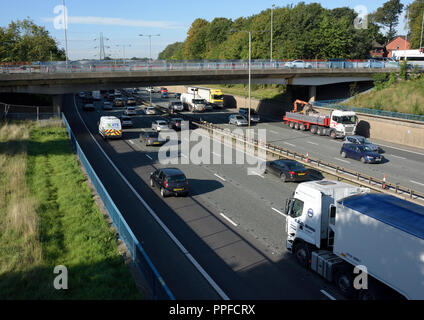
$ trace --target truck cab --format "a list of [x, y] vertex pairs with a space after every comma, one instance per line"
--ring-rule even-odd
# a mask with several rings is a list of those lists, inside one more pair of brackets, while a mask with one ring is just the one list
[[334, 138], [343, 138], [346, 136], [355, 135], [356, 129], [357, 124], [358, 120], [355, 112], [351, 111], [332, 110], [331, 114], [330, 123], [330, 128], [333, 129], [331, 136]]
[[342, 182], [327, 180], [305, 182], [298, 185], [292, 198], [287, 200], [286, 207], [287, 220], [286, 221], [286, 230], [287, 234], [286, 247], [289, 251], [296, 253], [296, 246], [301, 243], [305, 243], [317, 249], [327, 248], [332, 245], [328, 243], [331, 228], [329, 226], [331, 208], [335, 206], [337, 200], [353, 195], [368, 192], [370, 189], [357, 187]]

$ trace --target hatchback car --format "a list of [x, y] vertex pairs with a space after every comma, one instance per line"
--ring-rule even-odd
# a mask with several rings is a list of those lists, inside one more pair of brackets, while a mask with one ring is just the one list
[[176, 168], [163, 168], [151, 173], [150, 178], [150, 184], [152, 188], [157, 187], [160, 189], [160, 194], [164, 197], [171, 195], [176, 195], [187, 196], [189, 192], [189, 185], [188, 181], [186, 177], [182, 171]]
[[113, 108], [111, 102], [106, 101], [106, 102], [103, 103], [103, 110], [112, 110]]
[[184, 110], [184, 106], [183, 106], [182, 102], [178, 101], [174, 102], [169, 102], [168, 107], [169, 110], [172, 111], [170, 110], [178, 111], [182, 111]]
[[168, 127], [177, 131], [183, 130], [187, 129], [187, 125], [186, 124], [182, 118], [172, 118], [168, 123]]
[[305, 181], [309, 180], [309, 171], [300, 163], [294, 160], [283, 160], [279, 160], [271, 161], [266, 162], [266, 169], [265, 173], [270, 173], [280, 177], [283, 182], [294, 181], [299, 181], [297, 182]]
[[83, 106], [83, 110], [86, 111], [94, 111], [96, 110], [94, 104], [88, 103], [90, 104], [84, 104]]
[[159, 133], [154, 131], [143, 131], [140, 135], [140, 141], [144, 143], [145, 143], [146, 146], [160, 146], [164, 144], [165, 142], [165, 140], [160, 140], [159, 137]]
[[126, 103], [128, 107], [129, 106], [135, 106], [136, 104], [137, 103], [135, 98], [128, 98]]
[[132, 127], [133, 125], [133, 123], [132, 118], [126, 115], [124, 115], [120, 117], [120, 119], [122, 127]]
[[293, 61], [287, 62], [283, 65], [286, 67], [291, 68], [312, 68], [312, 64], [301, 60], [295, 60]]
[[248, 125], [248, 121], [247, 120], [244, 116], [235, 114], [234, 115], [230, 115], [229, 120], [229, 124], [234, 124], [238, 126], [244, 126]]
[[164, 120], [157, 120], [152, 123], [152, 129], [158, 132], [163, 131], [169, 130], [168, 123]]
[[144, 111], [146, 115], [156, 115], [157, 113], [157, 111], [155, 107], [151, 106], [150, 106], [146, 108], [145, 107]]
[[343, 143], [350, 143], [360, 145], [364, 145], [368, 146], [371, 150], [378, 153], [380, 150], [380, 148], [374, 144], [372, 143], [364, 137], [362, 136], [357, 135], [353, 136], [346, 136], [343, 141]]
[[113, 107], [124, 107], [124, 100], [123, 102], [122, 98], [115, 98], [114, 101], [113, 105], [115, 106]]
[[132, 115], [136, 115], [137, 113], [135, 107], [126, 107], [124, 111], [124, 114], [129, 116]]
[[[251, 122], [259, 122], [260, 120], [260, 119], [259, 115], [255, 111], [251, 109], [250, 112], [250, 116]], [[247, 119], [248, 119], [249, 113], [249, 108], [240, 108], [239, 110], [239, 114], [240, 114], [246, 118]]]
[[359, 160], [364, 163], [380, 163], [383, 159], [383, 157], [379, 154], [373, 151], [369, 147], [365, 145], [361, 145], [346, 143], [344, 143], [340, 151], [341, 156], [345, 158], [351, 158], [357, 160]]
[[169, 97], [167, 92], [162, 92], [161, 95], [162, 100], [163, 99], [167, 99]]

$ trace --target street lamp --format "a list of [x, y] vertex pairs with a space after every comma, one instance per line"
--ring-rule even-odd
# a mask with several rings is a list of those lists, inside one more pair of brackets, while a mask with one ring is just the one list
[[123, 49], [123, 60], [125, 60], [125, 47], [131, 47], [131, 45], [115, 45], [118, 47], [122, 47]]
[[273, 4], [271, 10], [271, 36], [270, 53], [270, 62], [272, 63], [273, 44], [273, 10], [275, 6], [275, 4]]
[[152, 35], [147, 35], [139, 34], [140, 37], [146, 36], [144, 37], [149, 37], [149, 41], [150, 55], [150, 61], [152, 60], [152, 56], [151, 45], [151, 38], [154, 36], [160, 36], [160, 34]]
[[67, 14], [67, 10], [65, 6], [65, 0], [62, 0], [63, 6], [63, 11], [64, 27], [65, 43], [65, 47], [66, 65], [66, 70], [68, 70], [68, 65], [69, 61], [68, 60], [68, 56], [67, 31], [67, 23], [66, 18]]

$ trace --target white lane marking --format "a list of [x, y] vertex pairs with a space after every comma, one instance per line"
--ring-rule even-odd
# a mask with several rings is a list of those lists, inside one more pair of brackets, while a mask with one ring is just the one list
[[415, 180], [411, 180], [409, 181], [415, 184], [419, 184], [418, 185], [424, 186], [424, 184], [419, 182], [413, 181]]
[[307, 143], [318, 146], [320, 144], [312, 142], [310, 142], [312, 141], [307, 141]]
[[252, 171], [249, 172], [254, 175], [259, 176], [262, 178], [266, 178], [264, 176], [257, 172], [252, 170]]
[[279, 134], [279, 132], [272, 130], [270, 130], [270, 132], [275, 134]]
[[74, 95], [74, 106], [81, 121], [84, 125], [87, 131], [90, 135], [93, 140], [107, 160], [115, 170], [122, 179], [128, 186], [143, 205], [149, 212], [156, 221], [179, 248], [184, 255], [192, 262], [196, 268], [216, 291], [220, 297], [224, 300], [230, 300], [228, 296], [225, 293], [211, 277], [195, 259], [162, 221], [158, 216], [142, 197], [138, 193], [121, 172], [116, 166], [106, 153], [102, 148], [89, 129], [82, 117], [80, 113], [76, 104], [76, 100]]
[[297, 147], [295, 145], [287, 142], [282, 142], [285, 144], [289, 145], [293, 147]]
[[350, 162], [346, 160], [340, 159], [335, 157], [334, 159], [336, 159], [336, 160], [344, 162], [350, 164]]
[[326, 296], [331, 300], [337, 300], [335, 298], [325, 291], [324, 290], [320, 290], [320, 292], [324, 294]]
[[129, 140], [129, 144], [130, 142], [133, 146], [134, 144], [135, 143], [131, 140]]
[[287, 215], [283, 213], [277, 209], [272, 207], [272, 211], [273, 210], [283, 216], [285, 216]]
[[150, 159], [151, 160], [153, 160], [151, 156], [150, 158], [150, 156], [146, 154], [146, 157]]
[[390, 154], [387, 155], [389, 156], [403, 160], [408, 160], [406, 158], [394, 155]]
[[238, 225], [222, 213], [220, 213], [221, 216], [229, 222], [236, 227], [238, 226]]
[[395, 147], [382, 144], [377, 144], [380, 146], [386, 147], [398, 150], [407, 152], [416, 154], [421, 155], [423, 155], [424, 157], [424, 153], [417, 152], [413, 151], [400, 148]]
[[226, 181], [227, 180], [222, 177], [216, 174], [213, 175], [215, 176], [222, 180], [222, 181]]

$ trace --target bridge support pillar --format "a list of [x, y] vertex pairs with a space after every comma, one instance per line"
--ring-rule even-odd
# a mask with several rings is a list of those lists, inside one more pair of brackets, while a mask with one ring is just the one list
[[309, 86], [309, 102], [314, 102], [316, 98], [317, 90], [317, 86]]
[[52, 99], [53, 109], [53, 113], [54, 113], [60, 117], [61, 117], [62, 107], [63, 99], [63, 95], [54, 95]]

